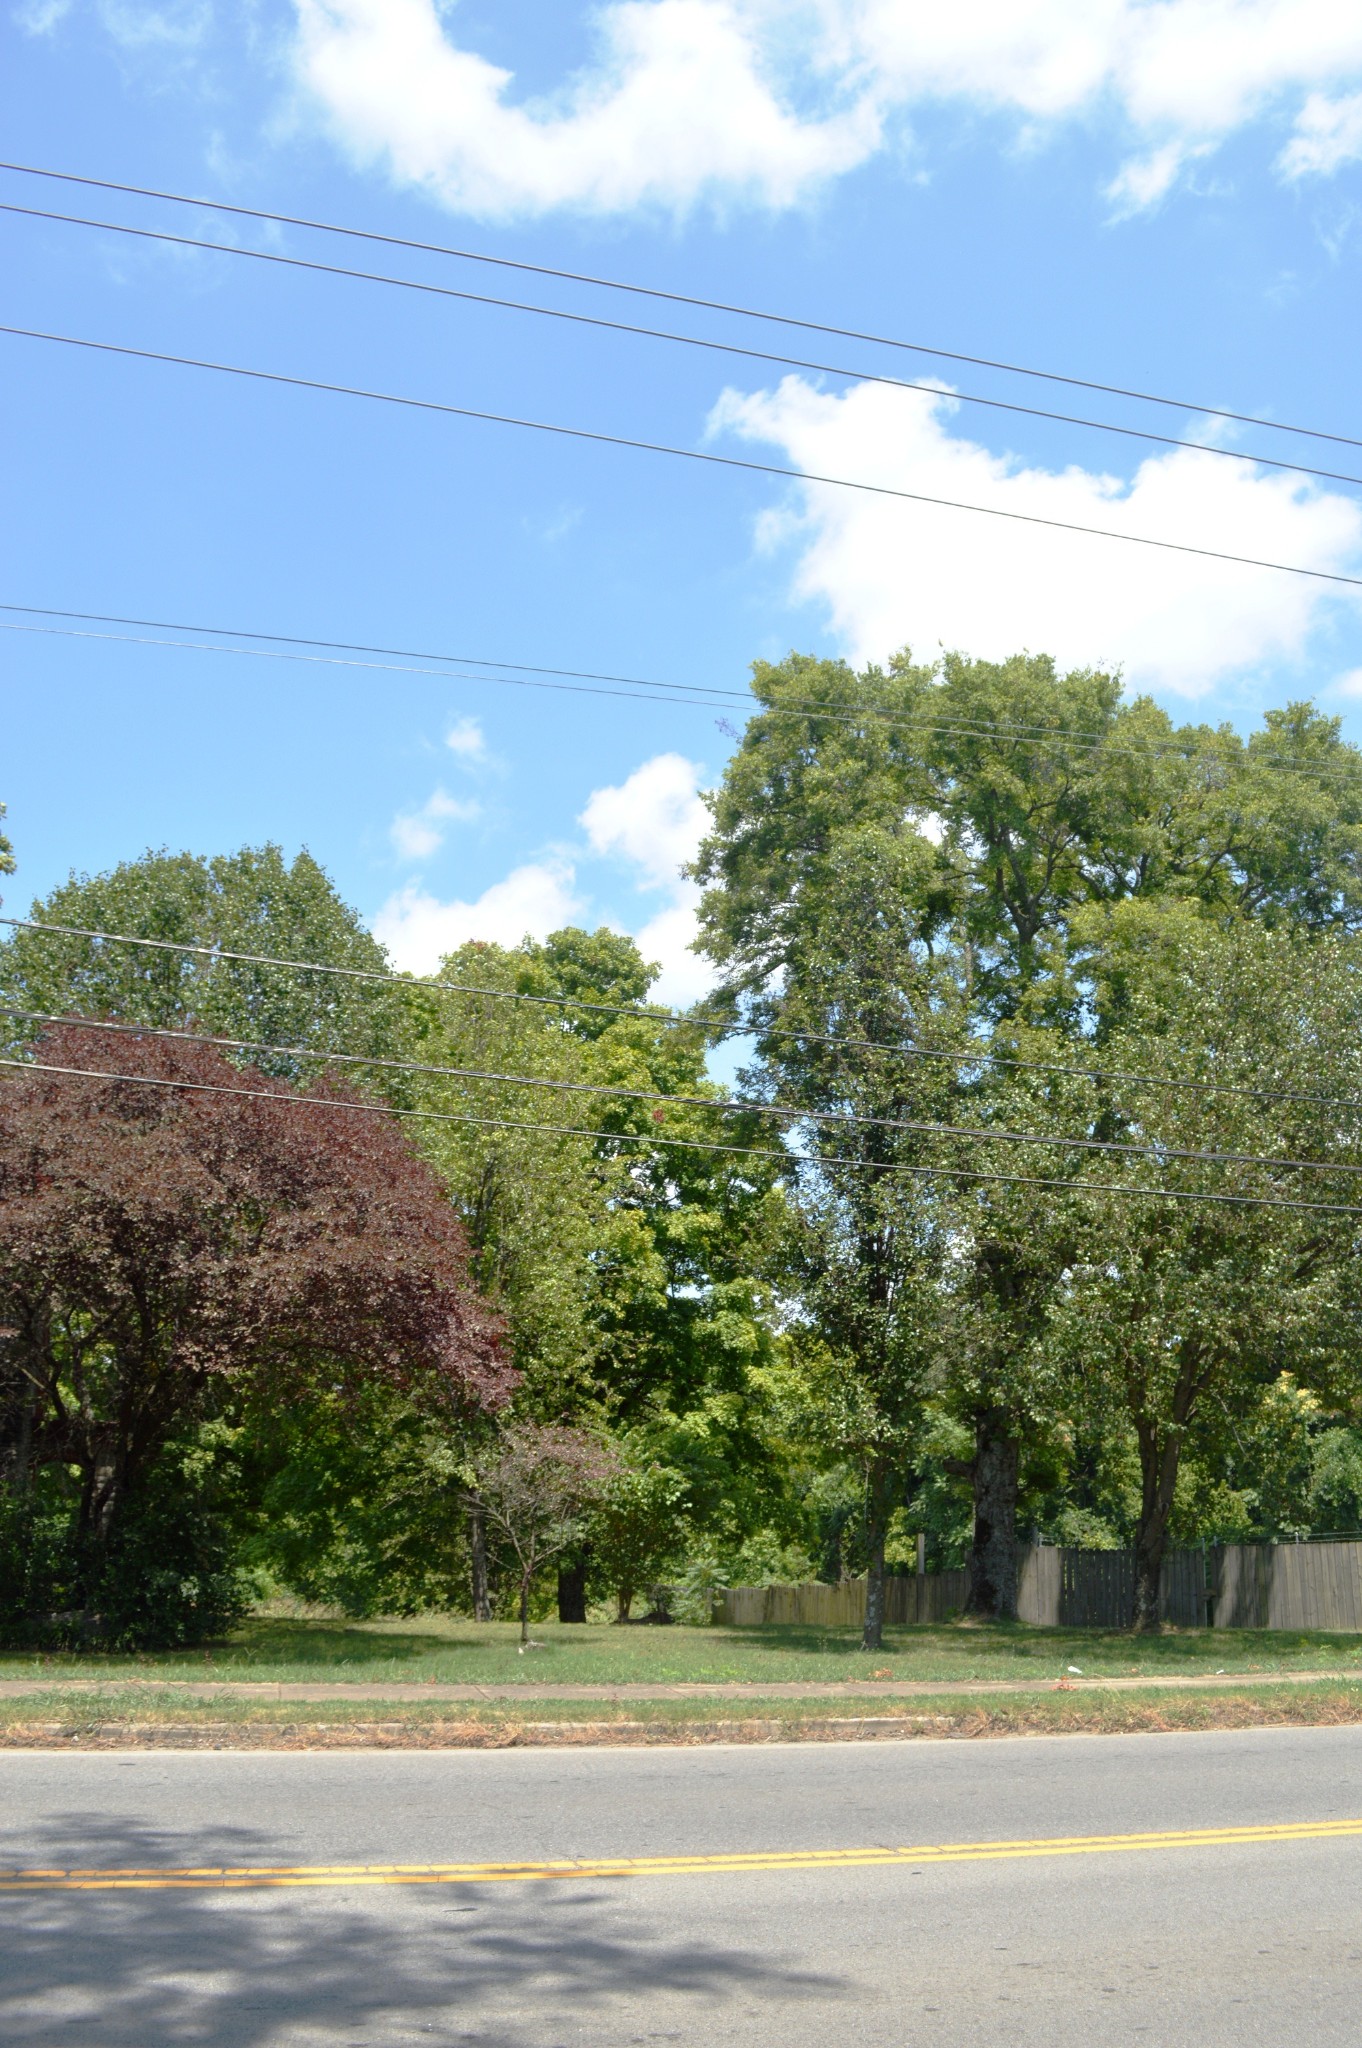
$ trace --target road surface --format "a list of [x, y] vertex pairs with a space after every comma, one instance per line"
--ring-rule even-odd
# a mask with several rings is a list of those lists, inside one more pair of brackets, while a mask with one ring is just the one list
[[608, 1751], [0, 1752], [0, 2038], [11, 2048], [384, 2048], [432, 2041], [468, 2048], [610, 2048], [627, 2043], [744, 2044], [744, 2048], [1075, 2048], [1117, 2043], [1159, 2048], [1320, 2048], [1362, 2041], [1362, 1727], [1179, 1735]]

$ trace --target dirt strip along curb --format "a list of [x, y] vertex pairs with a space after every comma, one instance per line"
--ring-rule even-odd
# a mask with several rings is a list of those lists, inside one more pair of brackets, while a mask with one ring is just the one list
[[1049, 1675], [1023, 1679], [973, 1679], [968, 1676], [935, 1680], [776, 1681], [584, 1684], [548, 1681], [477, 1685], [435, 1682], [265, 1681], [147, 1679], [133, 1677], [13, 1678], [0, 1680], [0, 1700], [60, 1693], [174, 1694], [189, 1699], [234, 1699], [284, 1702], [365, 1701], [452, 1703], [563, 1701], [619, 1703], [678, 1700], [787, 1700], [927, 1698], [948, 1695], [1025, 1695], [1064, 1690], [1073, 1692], [1219, 1689], [1280, 1684], [1362, 1683], [1361, 1665], [1345, 1671], [1218, 1672], [1213, 1674]]

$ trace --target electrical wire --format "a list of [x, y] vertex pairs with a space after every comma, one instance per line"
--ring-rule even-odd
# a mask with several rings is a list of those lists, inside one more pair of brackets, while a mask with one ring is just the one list
[[726, 686], [683, 684], [629, 675], [513, 662], [492, 657], [327, 640], [312, 636], [290, 635], [198, 623], [101, 614], [49, 607], [0, 602], [0, 611], [161, 631], [188, 632], [264, 641], [305, 648], [317, 647], [344, 652], [422, 661], [433, 661], [489, 669], [505, 669], [529, 675], [570, 678], [658, 690], [667, 689], [749, 703], [751, 694]]
[[125, 358], [202, 370], [285, 387], [342, 396], [640, 452], [808, 484], [820, 484], [886, 498], [976, 514], [1055, 531], [1085, 535], [1168, 552], [1296, 576], [1333, 585], [1362, 589], [1362, 577], [1084, 524], [785, 466], [584, 428], [246, 366], [3, 323], [0, 333]]
[[[1210, 746], [1198, 742], [1154, 741], [1135, 746], [1115, 744], [1100, 731], [999, 721], [941, 722], [871, 704], [836, 705], [825, 700], [784, 699], [768, 706], [749, 691], [500, 661], [490, 657], [415, 651], [192, 623], [160, 621], [0, 602], [0, 612], [271, 642], [288, 651], [211, 644], [203, 640], [153, 638], [28, 625], [0, 620], [0, 629], [109, 643], [272, 659], [460, 681], [483, 682], [710, 709], [741, 709], [754, 716], [803, 715], [858, 727], [866, 719], [924, 736], [1002, 740], [1045, 752], [1071, 742], [1111, 758], [1205, 760], [1223, 745], [1223, 732], [1207, 733]], [[1350, 748], [1355, 766], [1330, 768], [1266, 753], [1254, 735], [1246, 745], [1250, 765], [1325, 781], [1359, 782], [1362, 755]], [[410, 656], [410, 662], [462, 664], [464, 671], [378, 660], [344, 660], [300, 650], [329, 649], [355, 656]], [[593, 685], [589, 688], [539, 678], [580, 677]], [[476, 667], [518, 671], [512, 675], [473, 672]], [[639, 697], [638, 691], [685, 693]], [[616, 683], [629, 688], [598, 687]]]
[[844, 1111], [810, 1109], [778, 1102], [673, 1093], [600, 1082], [423, 1063], [383, 1056], [318, 1051], [310, 1047], [246, 1040], [171, 1028], [0, 1006], [0, 1016], [51, 1025], [70, 1025], [141, 1038], [150, 1037], [220, 1049], [439, 1078], [524, 1087], [662, 1105], [666, 1108], [696, 1108], [716, 1113], [780, 1117], [796, 1124], [883, 1130], [976, 1143], [1004, 1143], [1150, 1159], [1255, 1166], [1274, 1171], [1313, 1171], [1362, 1176], [1362, 1164], [1265, 1156], [1226, 1150], [1124, 1142], [1069, 1135], [1062, 1136]]
[[1320, 480], [1362, 487], [1362, 477], [1137, 427], [1027, 405], [873, 371], [814, 360], [560, 308], [294, 256], [266, 250], [0, 201], [0, 213], [73, 225], [334, 277], [387, 286], [465, 303], [524, 313], [637, 338], [646, 338], [798, 370], [833, 376], [1078, 427], [1239, 462], [1259, 465]]
[[[731, 1018], [695, 1012], [680, 1014], [645, 1005], [617, 1005], [565, 996], [508, 990], [464, 982], [419, 979], [388, 971], [293, 960], [202, 944], [167, 940], [0, 915], [0, 924], [16, 929], [200, 956], [209, 960], [275, 967], [401, 987], [409, 991], [473, 996], [623, 1017], [728, 1036], [748, 1034], [747, 1027]], [[949, 1061], [966, 1067], [984, 1064], [1086, 1080], [1101, 1085], [1112, 1081], [1205, 1094], [1222, 1094], [1258, 1101], [1280, 1101], [1353, 1112], [1362, 1110], [1362, 1101], [1295, 1091], [1251, 1088], [1232, 1084], [1135, 1073], [1106, 1067], [1088, 1068], [1019, 1059], [977, 1047], [940, 1049], [776, 1026], [759, 1035], [834, 1046], [845, 1050], [886, 1052], [899, 1057]]]
[[1362, 447], [1362, 439], [1126, 387], [780, 313], [493, 254], [165, 190], [0, 160], [0, 170], [138, 197], [146, 197], [250, 219], [456, 259], [728, 315], [971, 365], [1233, 422], [1353, 447]]
[[783, 1150], [732, 1145], [714, 1141], [672, 1138], [661, 1134], [604, 1133], [594, 1129], [392, 1107], [360, 1101], [297, 1095], [291, 1092], [185, 1081], [163, 1077], [110, 1072], [0, 1057], [0, 1067], [53, 1075], [261, 1100], [288, 1105], [536, 1133], [579, 1136], [599, 1142], [629, 1142], [769, 1160], [788, 1170], [815, 1163], [822, 1169], [842, 1167], [922, 1178], [1037, 1187], [1128, 1198], [1183, 1201], [1221, 1206], [1268, 1208], [1362, 1217], [1362, 1206], [1316, 1203], [1292, 1198], [1087, 1182], [953, 1167], [924, 1166], [833, 1157], [812, 1161]]
[[556, 693], [585, 694], [619, 700], [714, 710], [735, 708], [747, 701], [714, 693], [713, 700], [696, 696], [644, 695], [640, 690], [581, 684], [557, 683], [532, 677], [449, 670], [374, 660], [347, 659], [340, 656], [172, 639], [27, 624], [0, 619], [0, 630], [49, 637], [67, 637], [90, 642], [160, 648], [218, 655], [236, 655], [257, 660], [284, 661], [370, 672], [424, 676], [456, 682], [500, 684], [509, 687], [540, 689]]

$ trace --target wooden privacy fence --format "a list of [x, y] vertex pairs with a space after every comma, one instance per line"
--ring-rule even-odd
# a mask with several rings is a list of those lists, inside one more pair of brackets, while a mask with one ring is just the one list
[[1214, 1625], [1230, 1627], [1309, 1628], [1362, 1632], [1362, 1540], [1268, 1545], [1226, 1545], [1212, 1552]]
[[[798, 1585], [730, 1588], [716, 1595], [715, 1620], [737, 1626], [783, 1623], [820, 1626], [861, 1625], [865, 1615], [866, 1581], [862, 1577], [831, 1584], [815, 1582]], [[886, 1621], [899, 1624], [943, 1620], [964, 1606], [968, 1575], [963, 1569], [920, 1577], [890, 1577], [886, 1583]]]
[[[1129, 1625], [1134, 1606], [1134, 1555], [1130, 1550], [1106, 1552], [1047, 1546], [1020, 1546], [1018, 1618], [1037, 1626], [1120, 1627]], [[1177, 1626], [1204, 1627], [1209, 1619], [1208, 1602], [1207, 1552], [1200, 1548], [1171, 1551], [1165, 1558], [1159, 1618]]]
[[[1165, 1559], [1160, 1618], [1175, 1625], [1362, 1631], [1362, 1541], [1324, 1543], [1232, 1545], [1171, 1551]], [[1038, 1626], [1117, 1628], [1129, 1626], [1133, 1603], [1134, 1561], [1132, 1551], [1107, 1552], [1029, 1545], [1019, 1547], [1019, 1620]], [[730, 1588], [716, 1596], [715, 1621], [736, 1626], [771, 1624], [859, 1627], [865, 1618], [866, 1581], [860, 1577], [839, 1583]], [[918, 1577], [890, 1577], [886, 1584], [886, 1620], [891, 1623], [936, 1622], [960, 1611], [966, 1599], [968, 1574], [956, 1570]]]

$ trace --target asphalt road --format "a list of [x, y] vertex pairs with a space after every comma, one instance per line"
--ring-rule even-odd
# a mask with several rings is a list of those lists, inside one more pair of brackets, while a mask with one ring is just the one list
[[[1151, 2048], [1320, 2048], [1362, 2040], [1362, 1834], [1247, 1840], [1228, 1831], [1362, 1820], [1362, 1727], [1182, 1735], [613, 1751], [0, 1753], [0, 1864], [42, 1889], [0, 1892], [0, 2038], [11, 2048], [319, 2048], [435, 2042], [494, 2048], [741, 2042], [747, 2048], [1073, 2047], [1137, 2042]], [[446, 1870], [436, 1883], [368, 1885], [343, 1872], [298, 1889], [170, 1872], [359, 1866], [733, 1857], [753, 1855], [753, 1868], [715, 1860], [683, 1872], [514, 1878]], [[782, 1855], [1192, 1830], [1220, 1831], [1219, 1841], [1089, 1850], [779, 1868]], [[151, 1872], [138, 1889], [63, 1889], [72, 1868]]]

